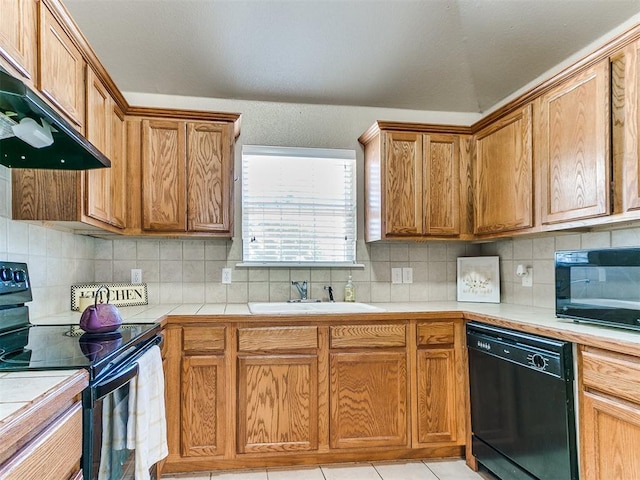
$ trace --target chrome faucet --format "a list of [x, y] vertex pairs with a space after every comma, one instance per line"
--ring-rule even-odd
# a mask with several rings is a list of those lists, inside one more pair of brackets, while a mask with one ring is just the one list
[[295, 286], [300, 296], [300, 300], [307, 300], [307, 289], [308, 285], [306, 280], [301, 282], [297, 281], [292, 281], [291, 284]]

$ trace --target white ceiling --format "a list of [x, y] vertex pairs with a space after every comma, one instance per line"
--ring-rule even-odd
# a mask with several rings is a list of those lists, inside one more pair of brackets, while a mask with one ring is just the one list
[[456, 112], [483, 112], [551, 68], [640, 12], [640, 0], [226, 0], [63, 0], [121, 91], [279, 102], [370, 106]]

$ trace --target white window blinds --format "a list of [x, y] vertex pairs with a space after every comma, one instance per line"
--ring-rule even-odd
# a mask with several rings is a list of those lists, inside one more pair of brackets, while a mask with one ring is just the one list
[[242, 152], [242, 179], [243, 263], [249, 263], [285, 265], [350, 264], [355, 263], [356, 221], [355, 151], [348, 150], [254, 146], [244, 145]]

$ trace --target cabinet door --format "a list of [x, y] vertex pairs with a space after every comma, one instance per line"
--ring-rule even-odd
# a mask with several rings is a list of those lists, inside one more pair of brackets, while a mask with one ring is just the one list
[[40, 34], [39, 69], [40, 89], [47, 99], [57, 107], [79, 131], [83, 132], [85, 116], [85, 89], [84, 78], [85, 62], [80, 52], [44, 3], [40, 1]]
[[613, 398], [587, 392], [583, 393], [581, 435], [581, 477], [585, 480], [618, 479], [640, 479], [640, 457], [636, 454], [640, 448], [640, 407]]
[[126, 220], [126, 211], [128, 186], [127, 173], [127, 158], [125, 152], [126, 145], [125, 138], [125, 124], [124, 115], [116, 105], [112, 103], [111, 126], [110, 147], [111, 170], [110, 174], [111, 178], [110, 191], [110, 223], [119, 228], [125, 228], [127, 223]]
[[635, 42], [630, 45], [620, 54], [612, 58], [612, 134], [613, 142], [612, 146], [614, 166], [615, 212], [627, 212], [640, 209], [640, 183], [639, 179], [640, 169], [640, 95], [640, 42]]
[[191, 457], [213, 456], [224, 454], [224, 442], [226, 438], [224, 430], [226, 414], [224, 407], [225, 386], [224, 381], [224, 357], [220, 355], [201, 355], [199, 356], [185, 356], [182, 361], [181, 450], [182, 457]]
[[476, 178], [475, 193], [476, 200], [474, 230], [475, 234], [496, 233], [533, 227], [533, 170], [532, 147], [532, 108], [529, 104], [521, 110], [502, 119], [479, 132], [474, 138], [474, 146]]
[[544, 225], [609, 214], [609, 188], [611, 160], [610, 155], [610, 133], [609, 110], [610, 106], [609, 63], [606, 59], [581, 74], [563, 83], [538, 99], [540, 124], [537, 139], [536, 151], [540, 161], [541, 220]]
[[407, 387], [406, 354], [402, 352], [332, 352], [330, 356], [330, 448], [363, 448], [407, 445]]
[[37, 45], [37, 0], [0, 0], [0, 10], [2, 14], [0, 24], [0, 54], [8, 64], [30, 84], [34, 84], [36, 69]]
[[456, 235], [460, 233], [459, 155], [459, 138], [452, 135], [432, 135], [424, 135], [424, 169], [423, 173], [424, 187], [424, 233], [432, 235]]
[[457, 440], [458, 417], [457, 412], [457, 389], [455, 373], [455, 353], [453, 349], [417, 350], [417, 437], [419, 443], [453, 442]]
[[317, 449], [318, 441], [318, 360], [316, 355], [283, 355], [243, 356], [238, 358], [238, 453], [305, 451]]
[[[87, 66], [87, 92], [86, 133], [87, 139], [105, 155], [110, 156], [110, 133], [112, 109], [112, 100], [107, 90], [91, 68]], [[91, 169], [85, 172], [85, 211], [88, 216], [106, 223], [110, 222], [111, 172], [110, 168]]]
[[423, 202], [424, 194], [422, 178], [423, 172], [423, 140], [421, 134], [408, 132], [384, 132], [384, 152], [386, 164], [383, 169], [384, 181], [384, 218], [385, 224], [383, 228], [387, 235], [394, 236], [408, 236], [423, 235]]
[[186, 166], [185, 122], [168, 120], [143, 120], [142, 125], [142, 216], [143, 230], [152, 231], [186, 231], [186, 186], [185, 182]]
[[233, 157], [232, 153], [233, 137], [233, 130], [232, 125], [225, 123], [188, 123], [187, 128], [188, 190], [188, 230], [193, 231], [204, 231], [224, 233], [231, 232], [233, 194]]

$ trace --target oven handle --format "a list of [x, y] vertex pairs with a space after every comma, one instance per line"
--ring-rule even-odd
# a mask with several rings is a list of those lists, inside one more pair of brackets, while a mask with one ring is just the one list
[[108, 378], [94, 387], [95, 389], [96, 401], [110, 394], [133, 379], [138, 374], [139, 368], [137, 363], [132, 363], [132, 364], [124, 368], [117, 376]]
[[141, 357], [147, 350], [156, 345], [162, 346], [163, 341], [163, 337], [159, 335], [133, 355], [129, 360], [128, 358], [129, 365], [121, 369], [115, 377], [109, 377], [94, 386], [95, 396], [95, 401], [99, 400], [113, 392], [133, 379], [138, 374], [139, 370], [137, 359]]

